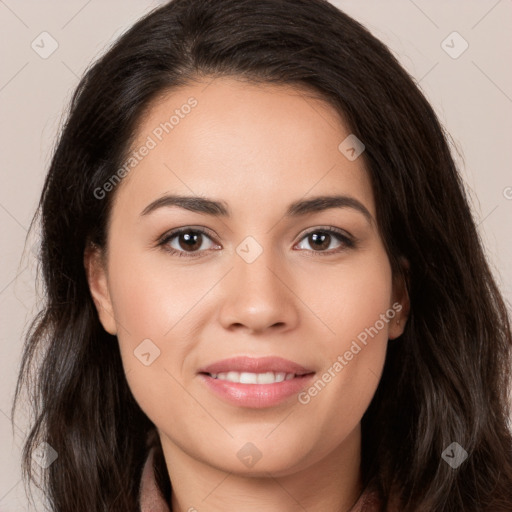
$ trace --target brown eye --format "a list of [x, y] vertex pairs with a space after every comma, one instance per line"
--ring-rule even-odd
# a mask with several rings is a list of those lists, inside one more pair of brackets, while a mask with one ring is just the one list
[[[355, 242], [340, 231], [333, 229], [335, 228], [321, 229], [317, 229], [306, 234], [301, 240], [307, 240], [310, 249], [304, 248], [315, 253], [320, 253], [331, 254], [339, 252], [347, 248], [355, 247]], [[333, 248], [331, 246], [332, 243], [338, 241], [338, 246]], [[332, 250], [328, 250], [330, 246]]]
[[315, 249], [322, 250], [328, 249], [331, 241], [331, 235], [327, 233], [320, 232], [316, 232], [308, 235], [308, 241], [311, 247]]
[[179, 256], [187, 256], [194, 257], [199, 255], [200, 253], [212, 248], [213, 247], [208, 247], [208, 240], [212, 242], [211, 238], [204, 230], [200, 229], [182, 228], [173, 231], [167, 234], [159, 243], [159, 245], [172, 254], [176, 254]]
[[197, 250], [201, 247], [202, 243], [202, 239], [203, 235], [200, 233], [192, 231], [187, 231], [177, 235], [178, 245], [186, 251], [192, 251]]
[[[194, 257], [198, 257], [209, 249], [220, 248], [220, 246], [215, 246], [209, 234], [204, 229], [181, 228], [173, 231], [164, 236], [159, 245], [172, 254], [177, 256]], [[321, 229], [317, 228], [303, 236], [302, 240], [307, 240], [309, 247], [304, 249], [318, 255], [331, 255], [342, 251], [349, 248], [354, 248], [357, 243], [341, 231], [334, 228]], [[208, 247], [208, 241], [212, 242], [213, 246]], [[338, 246], [331, 247], [337, 240]]]

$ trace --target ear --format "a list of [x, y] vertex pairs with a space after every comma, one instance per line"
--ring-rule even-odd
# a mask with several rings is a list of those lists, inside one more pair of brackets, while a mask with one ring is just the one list
[[400, 258], [399, 262], [402, 272], [393, 277], [393, 287], [392, 308], [396, 313], [394, 317], [390, 322], [388, 333], [388, 337], [390, 340], [397, 338], [403, 334], [409, 316], [410, 308], [410, 300], [408, 290], [409, 279], [408, 278], [410, 266], [409, 262], [404, 258]]
[[109, 333], [113, 335], [117, 334], [117, 329], [112, 304], [108, 287], [108, 283], [105, 258], [102, 249], [93, 244], [88, 244], [84, 252], [84, 266], [90, 291], [99, 316], [100, 321], [104, 329]]

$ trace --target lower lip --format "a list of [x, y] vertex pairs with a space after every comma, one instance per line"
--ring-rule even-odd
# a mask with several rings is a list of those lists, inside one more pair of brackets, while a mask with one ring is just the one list
[[236, 383], [224, 380], [216, 379], [206, 374], [198, 374], [203, 382], [215, 393], [228, 402], [239, 407], [260, 408], [271, 407], [279, 404], [290, 397], [297, 394], [309, 384], [314, 375], [314, 373], [271, 384], [246, 384]]

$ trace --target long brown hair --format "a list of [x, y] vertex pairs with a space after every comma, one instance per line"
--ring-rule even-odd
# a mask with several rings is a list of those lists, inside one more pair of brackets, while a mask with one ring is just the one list
[[[392, 498], [401, 500], [401, 512], [512, 511], [512, 440], [509, 426], [512, 353], [512, 337], [507, 309], [487, 263], [462, 182], [451, 155], [444, 131], [429, 103], [386, 46], [360, 24], [324, 0], [175, 0], [151, 12], [124, 34], [111, 49], [88, 70], [76, 90], [46, 178], [36, 219], [42, 224], [41, 267], [47, 301], [31, 325], [25, 343], [13, 411], [25, 385], [29, 391], [35, 418], [23, 451], [24, 475], [32, 479], [31, 454], [43, 439], [60, 455], [44, 474], [44, 487], [54, 512], [136, 511], [138, 483], [148, 448], [146, 441], [156, 428], [140, 409], [128, 388], [116, 338], [102, 330], [86, 281], [82, 255], [89, 240], [104, 248], [113, 191], [100, 200], [95, 193], [121, 166], [141, 116], [159, 94], [197, 79], [227, 76], [258, 83], [290, 84], [313, 91], [338, 111], [350, 129], [365, 145], [364, 159], [374, 190], [379, 226], [395, 276], [405, 276], [412, 309], [403, 335], [389, 345], [384, 372], [373, 401], [363, 417], [362, 469], [364, 484], [378, 488], [385, 506]], [[456, 442], [469, 456], [456, 470], [441, 455]], [[169, 497], [170, 487], [160, 478], [163, 493]], [[161, 455], [157, 462], [161, 475], [165, 471]]]

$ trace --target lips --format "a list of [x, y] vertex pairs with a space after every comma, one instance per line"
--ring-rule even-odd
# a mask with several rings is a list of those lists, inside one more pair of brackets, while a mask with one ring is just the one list
[[213, 393], [224, 401], [237, 407], [256, 408], [267, 408], [279, 405], [290, 399], [310, 383], [314, 376], [314, 371], [299, 364], [279, 357], [271, 357], [253, 358], [246, 356], [241, 356], [216, 362], [200, 369], [197, 374], [201, 382]]
[[231, 372], [246, 373], [263, 374], [271, 372], [276, 373], [292, 374], [299, 376], [314, 373], [314, 370], [305, 367], [297, 363], [278, 357], [268, 357], [254, 358], [246, 356], [240, 356], [219, 361], [199, 369], [199, 373], [214, 375]]

